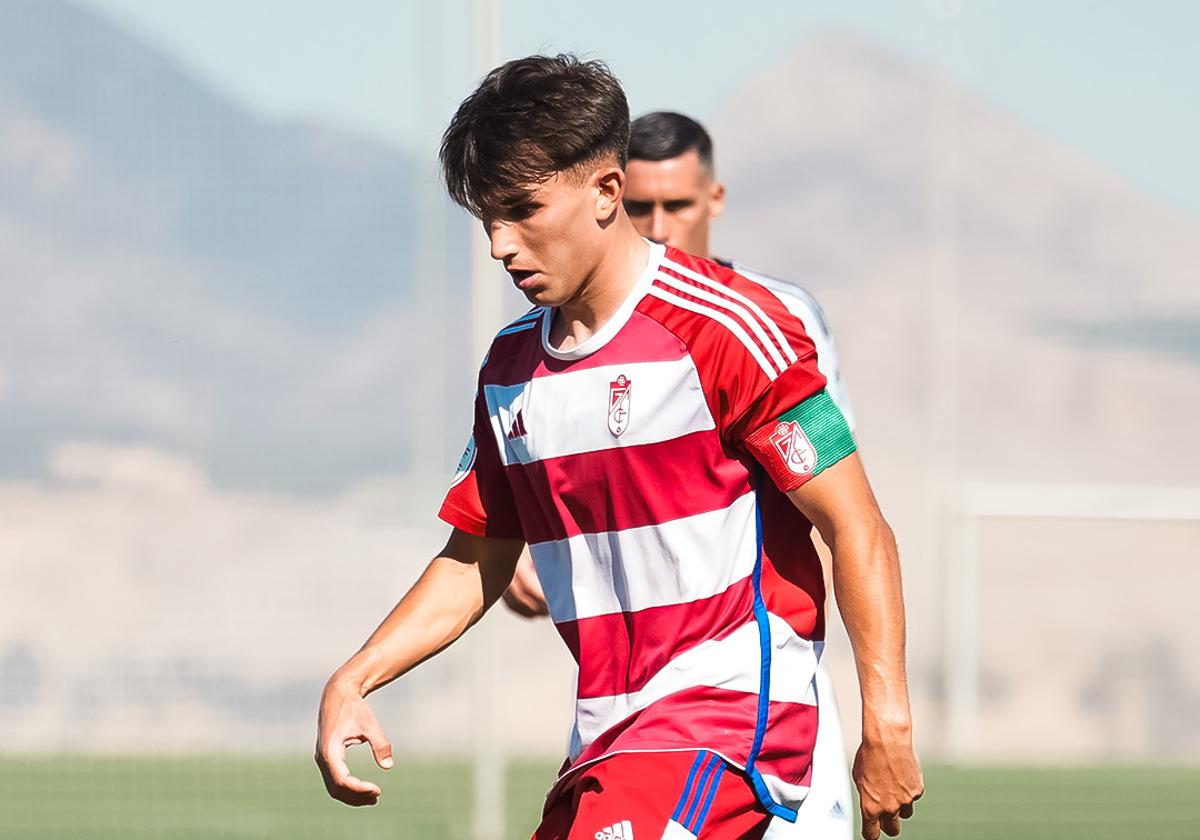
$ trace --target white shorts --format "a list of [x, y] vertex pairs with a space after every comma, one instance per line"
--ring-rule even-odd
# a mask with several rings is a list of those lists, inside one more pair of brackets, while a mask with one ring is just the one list
[[814, 751], [810, 791], [798, 810], [797, 820], [793, 823], [775, 817], [762, 840], [851, 840], [854, 826], [851, 781], [840, 723], [831, 682], [823, 665], [819, 664], [815, 676], [815, 684], [818, 703], [818, 731]]

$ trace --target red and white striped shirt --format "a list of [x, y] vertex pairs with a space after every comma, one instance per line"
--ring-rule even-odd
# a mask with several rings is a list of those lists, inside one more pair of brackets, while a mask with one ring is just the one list
[[[584, 765], [618, 752], [708, 749], [747, 771], [767, 809], [788, 818], [807, 790], [817, 720], [812, 682], [824, 630], [822, 569], [809, 537], [811, 526], [784, 495], [853, 450], [853, 441], [817, 367], [814, 348], [802, 325], [770, 291], [719, 264], [654, 244], [646, 270], [616, 314], [585, 342], [566, 352], [548, 342], [553, 310], [537, 307], [499, 332], [480, 374], [473, 439], [440, 513], [453, 526], [480, 536], [524, 539], [528, 544], [556, 626], [579, 665], [575, 726], [563, 782]], [[782, 576], [794, 586], [763, 586], [770, 575]]]

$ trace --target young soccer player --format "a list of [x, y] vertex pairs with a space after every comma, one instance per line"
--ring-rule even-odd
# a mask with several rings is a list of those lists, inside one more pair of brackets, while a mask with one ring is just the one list
[[[380, 789], [348, 774], [345, 746], [368, 741], [382, 767], [390, 765], [390, 749], [364, 697], [454, 641], [507, 587], [523, 544], [528, 543], [557, 628], [579, 663], [576, 722], [568, 761], [549, 796], [536, 838], [761, 838], [773, 815], [793, 820], [807, 790], [817, 717], [812, 688], [820, 626], [821, 567], [805, 529], [788, 528], [778, 512], [794, 505], [832, 548], [834, 585], [855, 652], [863, 698], [863, 742], [856, 763], [868, 838], [897, 833], [923, 786], [912, 744], [904, 664], [904, 618], [895, 543], [871, 493], [843, 416], [830, 398], [804, 326], [771, 293], [727, 268], [642, 239], [622, 206], [629, 112], [619, 84], [602, 65], [562, 56], [521, 59], [494, 70], [459, 108], [443, 140], [442, 160], [451, 195], [483, 221], [493, 252], [535, 308], [499, 332], [480, 373], [473, 436], [441, 512], [454, 529], [445, 548], [359, 652], [331, 677], [322, 699], [316, 755], [331, 795], [353, 805], [374, 802]], [[772, 608], [763, 596], [764, 557], [796, 573], [795, 599]]]
[[[663, 243], [695, 256], [710, 257], [710, 224], [722, 214], [726, 187], [716, 178], [712, 139], [702, 125], [683, 114], [656, 111], [632, 121], [623, 205], [636, 229], [649, 240]], [[818, 707], [818, 731], [813, 753], [809, 788], [794, 823], [776, 817], [765, 839], [846, 840], [853, 835], [852, 803], [849, 773], [833, 689], [823, 664], [819, 662], [815, 678]], [[853, 432], [854, 424], [848, 394], [839, 371], [833, 337], [820, 307], [808, 292], [797, 286], [753, 271], [740, 263], [717, 260], [770, 290], [802, 323], [817, 352], [817, 367], [827, 380], [826, 388]], [[523, 553], [504, 600], [516, 613], [527, 616], [542, 615], [548, 612], [529, 554]], [[789, 583], [766, 562], [763, 590], [768, 605], [786, 598]], [[809, 526], [800, 513], [791, 506], [782, 512], [798, 531]], [[776, 597], [775, 586], [785, 590]]]

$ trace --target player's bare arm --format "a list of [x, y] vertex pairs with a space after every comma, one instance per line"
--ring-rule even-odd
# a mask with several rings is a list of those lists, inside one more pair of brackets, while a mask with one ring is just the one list
[[360, 650], [329, 678], [321, 698], [315, 758], [330, 796], [351, 806], [374, 805], [382, 792], [376, 784], [352, 776], [346, 762], [347, 747], [368, 743], [377, 764], [385, 770], [392, 766], [391, 746], [364, 697], [382, 687], [453, 643], [495, 603], [510, 581], [524, 542], [518, 540], [483, 538], [455, 529], [444, 548], [371, 636]]
[[796, 506], [808, 517], [832, 551], [835, 596], [853, 648], [862, 698], [862, 742], [854, 763], [853, 776], [861, 797], [864, 839], [876, 840], [881, 832], [893, 837], [900, 833], [900, 819], [911, 817], [915, 800], [923, 794], [922, 772], [912, 744], [912, 727], [905, 668], [905, 620], [898, 555], [893, 533], [881, 514], [857, 454], [851, 454], [826, 470], [823, 474], [788, 494]]

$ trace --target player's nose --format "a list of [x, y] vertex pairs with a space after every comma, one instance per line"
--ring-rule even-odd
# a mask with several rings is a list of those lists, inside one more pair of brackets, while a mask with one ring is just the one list
[[666, 227], [666, 215], [664, 209], [661, 205], [655, 205], [652, 214], [649, 238], [660, 243], [665, 242], [667, 234]]
[[519, 251], [519, 244], [516, 236], [511, 226], [498, 222], [493, 222], [488, 228], [488, 234], [490, 242], [490, 254], [493, 259], [501, 261], [515, 257]]

